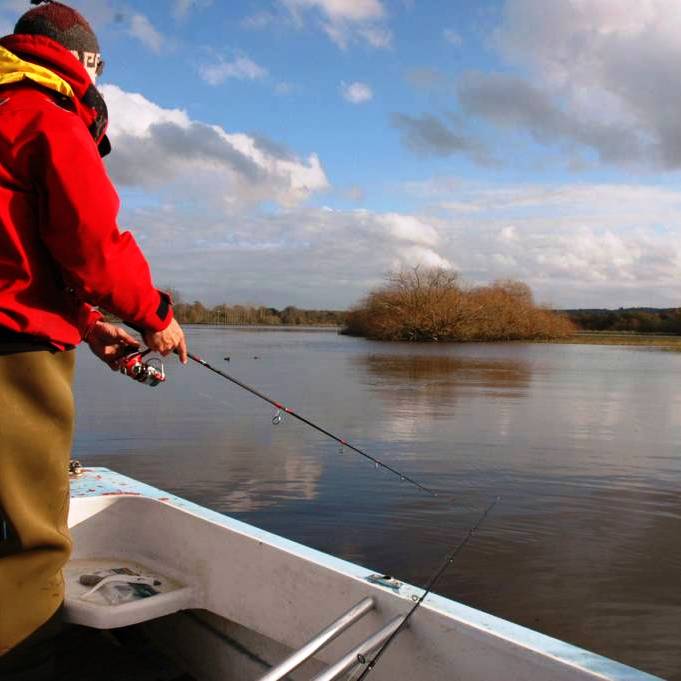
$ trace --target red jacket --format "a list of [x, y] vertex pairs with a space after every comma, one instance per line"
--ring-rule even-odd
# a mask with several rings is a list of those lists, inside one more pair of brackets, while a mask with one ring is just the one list
[[154, 288], [146, 259], [130, 233], [118, 231], [116, 220], [120, 202], [98, 152], [106, 127], [106, 111], [83, 66], [68, 51], [49, 37], [19, 35], [0, 38], [0, 331], [25, 334], [63, 348], [77, 345], [100, 316], [91, 306], [98, 306], [148, 331], [158, 331], [167, 327], [173, 317], [168, 297]]

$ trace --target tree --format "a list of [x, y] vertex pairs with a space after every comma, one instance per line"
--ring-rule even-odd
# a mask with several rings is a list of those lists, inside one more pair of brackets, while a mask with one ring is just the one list
[[369, 293], [363, 301], [349, 312], [346, 321], [345, 333], [381, 340], [444, 341], [546, 339], [569, 335], [576, 329], [566, 317], [534, 305], [531, 289], [522, 282], [506, 280], [484, 286], [471, 288], [464, 285], [456, 272], [440, 268], [426, 269], [417, 267], [389, 274], [384, 287]]

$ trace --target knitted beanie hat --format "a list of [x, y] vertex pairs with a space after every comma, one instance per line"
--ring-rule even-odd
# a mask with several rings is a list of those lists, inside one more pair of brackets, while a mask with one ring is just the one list
[[59, 2], [54, 2], [50, 0], [31, 0], [31, 4], [40, 5], [26, 12], [18, 21], [14, 30], [15, 34], [41, 35], [51, 38], [69, 50], [81, 53], [100, 53], [100, 47], [96, 36], [89, 24], [79, 12]]

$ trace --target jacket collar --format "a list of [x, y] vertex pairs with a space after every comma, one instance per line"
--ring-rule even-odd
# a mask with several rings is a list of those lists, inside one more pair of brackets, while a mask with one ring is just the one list
[[4, 85], [17, 82], [26, 79], [31, 80], [49, 89], [71, 98], [75, 96], [71, 85], [49, 69], [23, 60], [13, 53], [0, 45], [0, 85]]
[[0, 86], [25, 80], [32, 81], [69, 99], [76, 112], [85, 124], [99, 148], [102, 156], [109, 152], [111, 147], [105, 134], [108, 123], [108, 114], [105, 102], [91, 80], [84, 67], [75, 56], [57, 42], [44, 36], [24, 35], [7, 35], [0, 39]]

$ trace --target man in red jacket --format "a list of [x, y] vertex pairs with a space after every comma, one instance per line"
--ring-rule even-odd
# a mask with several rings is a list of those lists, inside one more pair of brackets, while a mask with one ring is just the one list
[[97, 355], [114, 368], [126, 346], [138, 344], [124, 329], [103, 322], [98, 306], [142, 329], [147, 346], [165, 355], [176, 349], [183, 364], [188, 359], [183, 331], [174, 319], [169, 297], [154, 287], [147, 262], [130, 232], [120, 233], [116, 222], [119, 200], [100, 157], [109, 152], [106, 106], [93, 81], [103, 68], [96, 36], [78, 12], [60, 3], [31, 0], [37, 6], [20, 18], [13, 34], [0, 39], [0, 675], [33, 632], [52, 619], [63, 601], [62, 567], [71, 552], [66, 520], [69, 500], [68, 468], [73, 422], [71, 383], [77, 345], [84, 339]]

